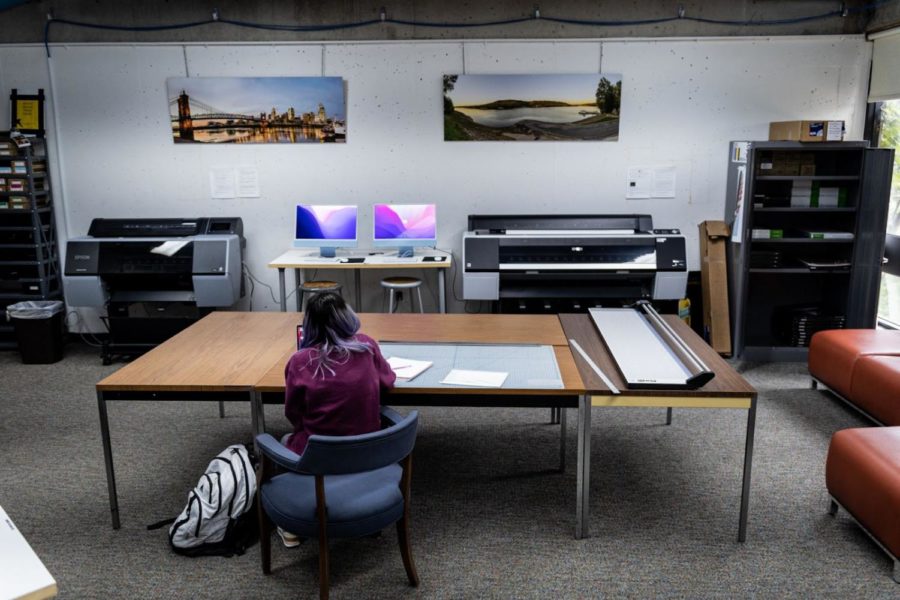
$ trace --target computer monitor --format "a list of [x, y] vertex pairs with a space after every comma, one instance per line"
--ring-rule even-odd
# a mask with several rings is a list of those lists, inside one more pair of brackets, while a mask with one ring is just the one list
[[376, 247], [398, 247], [398, 256], [413, 256], [413, 246], [423, 246], [434, 247], [436, 243], [436, 206], [432, 204], [412, 204], [408, 205], [388, 204], [375, 204], [374, 209], [374, 231], [373, 242]]
[[357, 247], [357, 205], [296, 205], [296, 211], [294, 247], [319, 247], [321, 257], [335, 257], [335, 247]]

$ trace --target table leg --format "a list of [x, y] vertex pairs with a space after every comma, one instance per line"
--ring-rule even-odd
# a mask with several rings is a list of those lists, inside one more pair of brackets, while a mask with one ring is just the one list
[[101, 429], [101, 433], [106, 471], [108, 488], [109, 502], [113, 529], [120, 529], [119, 509], [118, 505], [110, 436], [106, 403], [102, 391], [97, 391], [98, 406]]
[[302, 312], [303, 306], [303, 294], [300, 290], [300, 288], [305, 282], [305, 273], [304, 269], [294, 269], [296, 289], [295, 288], [296, 302], [297, 312]]
[[748, 416], [745, 447], [743, 478], [739, 524], [739, 529], [738, 542], [744, 542], [746, 538], [746, 534], [750, 488], [753, 447], [754, 440], [757, 399], [753, 398], [748, 412]]
[[438, 270], [438, 281], [439, 289], [438, 293], [439, 307], [439, 313], [446, 313], [446, 269], [442, 268]]
[[668, 406], [667, 410], [666, 425], [671, 425], [672, 423], [673, 408]]
[[354, 310], [358, 312], [362, 312], [361, 287], [361, 269], [354, 269], [354, 277], [355, 299], [355, 303]]
[[265, 432], [265, 418], [261, 392], [253, 391], [250, 394], [251, 418], [251, 425], [254, 437]]
[[286, 301], [285, 278], [285, 269], [280, 267], [278, 270], [279, 283], [280, 299], [280, 307], [282, 312], [286, 312]]
[[578, 419], [578, 437], [576, 477], [577, 481], [576, 500], [576, 525], [575, 536], [577, 540], [589, 537], [589, 508], [590, 484], [591, 400], [587, 394], [579, 398]]
[[218, 402], [219, 406], [219, 414], [220, 418], [224, 418], [225, 416], [225, 410], [224, 401], [221, 400]]
[[565, 408], [559, 408], [558, 406], [560, 427], [560, 472], [565, 473], [566, 453], [566, 437], [567, 425], [566, 416], [567, 412]]

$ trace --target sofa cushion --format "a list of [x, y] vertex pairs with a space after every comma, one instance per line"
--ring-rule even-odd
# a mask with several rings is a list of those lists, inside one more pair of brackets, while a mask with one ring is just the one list
[[900, 331], [868, 329], [845, 329], [818, 332], [812, 337], [809, 350], [809, 370], [811, 375], [838, 393], [847, 398], [851, 396], [852, 373], [857, 359], [861, 356], [872, 355], [900, 355]]
[[900, 427], [848, 429], [836, 432], [833, 436], [829, 447], [826, 465], [826, 483], [829, 493], [895, 556], [900, 556]]
[[900, 426], [900, 356], [883, 356], [873, 355], [860, 357], [857, 361], [853, 371], [850, 394], [850, 399], [860, 408], [885, 425], [894, 426]]

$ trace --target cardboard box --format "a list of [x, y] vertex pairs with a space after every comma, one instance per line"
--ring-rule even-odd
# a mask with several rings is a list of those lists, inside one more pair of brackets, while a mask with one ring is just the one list
[[844, 128], [844, 122], [836, 120], [819, 120], [811, 121], [804, 120], [798, 121], [769, 122], [769, 141], [832, 142], [838, 142], [843, 140]]
[[703, 312], [703, 320], [705, 336], [714, 350], [723, 355], [730, 356], [732, 352], [731, 343], [727, 272], [726, 245], [730, 238], [730, 229], [724, 221], [704, 221], [699, 226]]

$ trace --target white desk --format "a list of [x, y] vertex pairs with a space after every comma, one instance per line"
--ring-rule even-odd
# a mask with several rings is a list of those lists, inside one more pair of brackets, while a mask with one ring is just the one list
[[57, 583], [1, 506], [0, 509], [0, 600], [35, 600], [54, 597], [58, 594]]
[[[396, 250], [385, 252], [364, 249], [344, 251], [338, 250], [336, 258], [320, 258], [318, 251], [313, 249], [290, 249], [267, 264], [269, 268], [277, 268], [279, 273], [280, 306], [282, 311], [287, 311], [286, 300], [285, 269], [294, 269], [296, 287], [299, 288], [306, 280], [305, 271], [309, 269], [331, 269], [344, 270], [349, 269], [354, 271], [355, 302], [354, 308], [357, 312], [361, 311], [361, 269], [434, 269], [437, 273], [439, 290], [438, 295], [440, 313], [446, 313], [446, 272], [451, 266], [453, 256], [449, 253], [432, 249], [417, 252], [411, 259], [398, 258]], [[296, 310], [302, 312], [302, 295], [298, 292], [296, 298]]]

